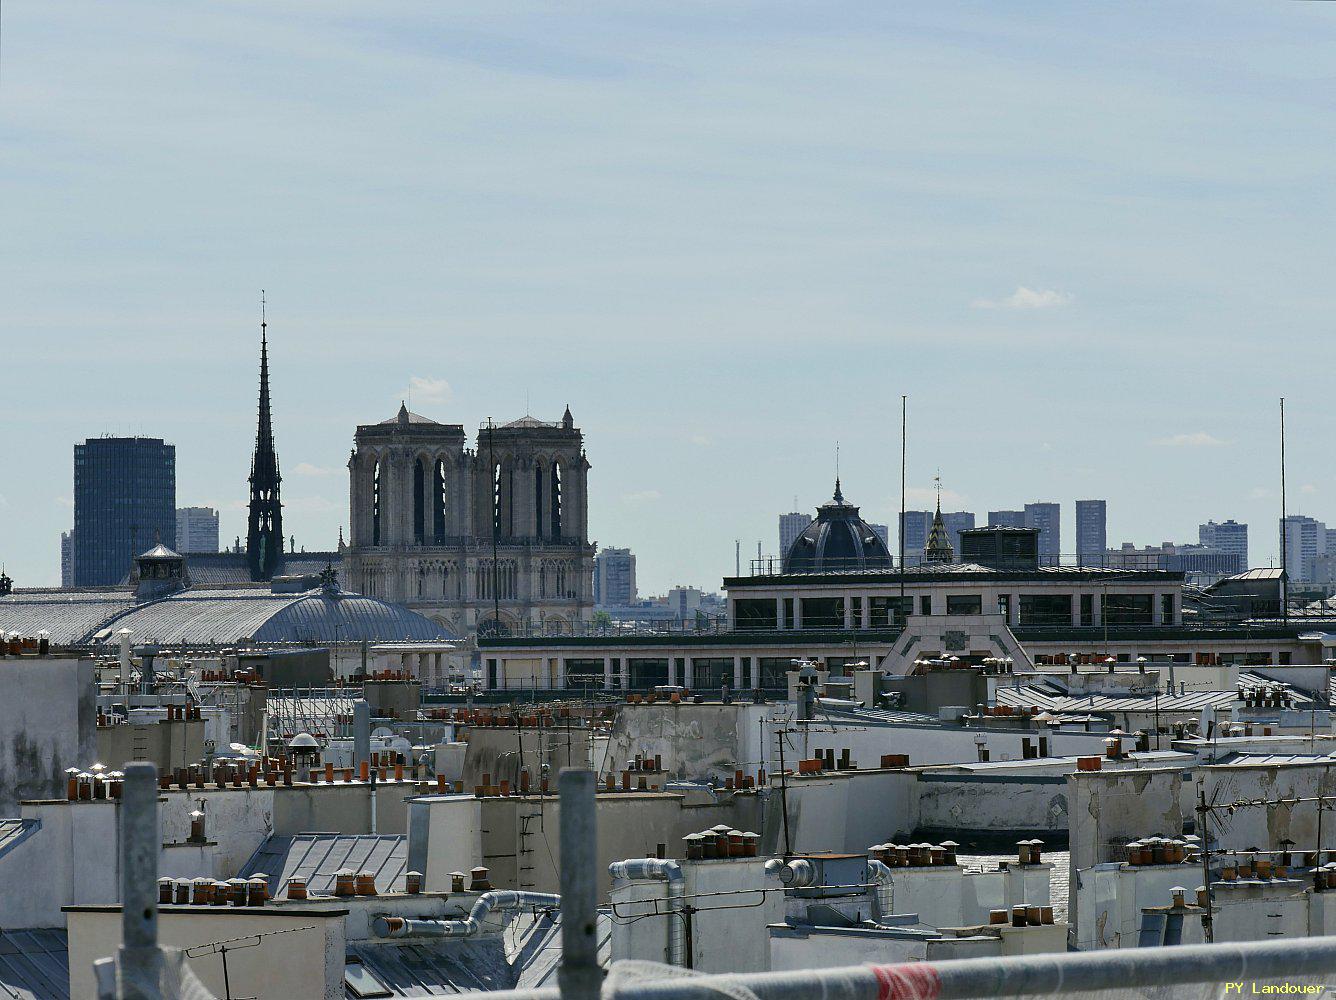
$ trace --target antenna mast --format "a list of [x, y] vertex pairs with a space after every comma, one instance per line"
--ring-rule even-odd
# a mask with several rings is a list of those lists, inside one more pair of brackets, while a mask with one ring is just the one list
[[1280, 590], [1282, 621], [1288, 621], [1288, 593], [1287, 546], [1289, 525], [1287, 519], [1285, 429], [1284, 397], [1280, 397], [1279, 403], [1280, 413], [1280, 475], [1282, 515], [1281, 522], [1281, 575]]
[[906, 454], [907, 432], [907, 395], [902, 395], [902, 418], [900, 511], [899, 536], [900, 600], [901, 607], [900, 611], [902, 616], [907, 616], [907, 611], [904, 606], [905, 590], [905, 541], [904, 537], [906, 510]]

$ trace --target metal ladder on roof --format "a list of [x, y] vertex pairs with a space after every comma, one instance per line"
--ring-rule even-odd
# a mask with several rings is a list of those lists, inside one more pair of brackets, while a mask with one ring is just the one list
[[516, 879], [517, 887], [521, 889], [533, 888], [535, 884], [532, 880], [532, 876], [528, 874], [534, 871], [534, 865], [525, 862], [532, 860], [529, 856], [533, 853], [530, 839], [536, 835], [530, 828], [531, 822], [542, 817], [540, 812], [520, 813], [520, 827], [518, 837], [519, 841], [517, 858]]

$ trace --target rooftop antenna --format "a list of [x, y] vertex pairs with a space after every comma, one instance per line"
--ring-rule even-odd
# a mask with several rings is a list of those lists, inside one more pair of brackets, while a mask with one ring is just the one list
[[901, 616], [908, 615], [905, 606], [905, 531], [906, 509], [906, 455], [907, 433], [907, 395], [902, 395], [901, 473], [899, 540], [900, 594]]
[[1285, 430], [1284, 397], [1280, 397], [1279, 403], [1280, 423], [1280, 477], [1282, 514], [1281, 523], [1281, 583], [1280, 588], [1282, 620], [1288, 621], [1288, 588], [1287, 555], [1288, 526], [1287, 518]]
[[740, 568], [740, 540], [735, 540], [735, 575], [741, 577]]

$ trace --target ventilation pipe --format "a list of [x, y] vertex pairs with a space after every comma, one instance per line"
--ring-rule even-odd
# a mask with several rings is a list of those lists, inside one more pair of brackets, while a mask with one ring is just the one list
[[118, 664], [119, 668], [120, 688], [123, 698], [128, 694], [131, 664], [131, 638], [133, 634], [129, 628], [123, 628], [116, 633], [118, 638], [119, 644]]
[[869, 859], [868, 866], [871, 881], [876, 885], [874, 897], [877, 905], [876, 919], [879, 921], [893, 913], [892, 890], [893, 875], [891, 869], [882, 861], [875, 859]]
[[376, 935], [383, 938], [428, 937], [472, 937], [481, 930], [482, 922], [493, 912], [516, 910], [526, 906], [553, 908], [560, 906], [560, 895], [523, 891], [501, 890], [484, 893], [476, 900], [468, 916], [461, 920], [412, 919], [384, 915], [375, 918], [373, 928]]
[[684, 921], [681, 915], [685, 907], [685, 883], [682, 868], [677, 861], [670, 859], [645, 858], [614, 862], [609, 867], [609, 873], [614, 880], [660, 880], [666, 882], [666, 898], [668, 906], [668, 961], [671, 966], [686, 967], [686, 958]]
[[796, 859], [786, 863], [777, 857], [766, 862], [765, 867], [766, 874], [776, 877], [787, 888], [798, 888], [809, 887], [815, 884], [817, 876], [816, 870], [810, 861], [803, 859]]

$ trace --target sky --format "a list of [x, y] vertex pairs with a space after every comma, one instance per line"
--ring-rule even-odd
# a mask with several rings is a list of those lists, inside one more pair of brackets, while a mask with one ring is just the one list
[[19, 587], [59, 583], [59, 533], [72, 525], [72, 445], [103, 433], [160, 436], [177, 445], [178, 504], [219, 506], [225, 540], [243, 533], [257, 378], [260, 289], [268, 298], [274, 416], [288, 531], [307, 549], [331, 547], [347, 520], [346, 461], [356, 425], [391, 417], [399, 405], [465, 428], [530, 414], [555, 421], [568, 403], [589, 451], [591, 538], [635, 550], [642, 594], [684, 583], [716, 589], [735, 557], [776, 552], [778, 512], [812, 509], [832, 493], [837, 441], [844, 491], [869, 520], [893, 523], [899, 500], [900, 397], [907, 394], [909, 506], [929, 506], [940, 473], [945, 508], [985, 511], [1045, 499], [1063, 503], [1063, 551], [1074, 550], [1074, 498], [1108, 498], [1110, 542], [1192, 541], [1205, 518], [1249, 521], [1253, 564], [1274, 560], [1280, 503], [1277, 398], [1287, 397], [1289, 511], [1336, 520], [1331, 364], [1336, 296], [1336, 88], [1331, 87], [1336, 5], [1317, 4], [665, 2], [587, 3], [116, 2], [6, 0], [0, 25], [0, 559]]

